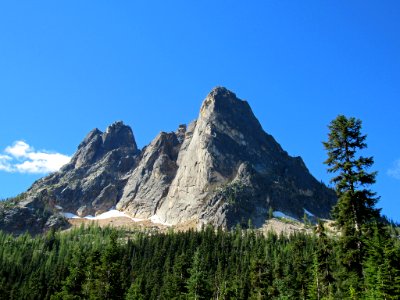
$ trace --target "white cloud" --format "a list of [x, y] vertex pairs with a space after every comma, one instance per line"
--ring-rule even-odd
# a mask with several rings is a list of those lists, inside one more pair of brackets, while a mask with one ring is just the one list
[[392, 166], [387, 172], [388, 175], [396, 179], [399, 179], [400, 181], [400, 159], [399, 159], [395, 161]]
[[0, 171], [12, 172], [27, 173], [43, 174], [57, 171], [64, 165], [70, 161], [71, 157], [58, 153], [54, 153], [46, 151], [35, 151], [35, 149], [23, 141], [17, 141], [11, 146], [6, 147], [3, 154], [0, 154]]
[[1, 155], [0, 153], [0, 169], [1, 171], [5, 171], [10, 172], [12, 168], [11, 167], [10, 160], [12, 160], [12, 158], [10, 156], [6, 155]]
[[23, 141], [16, 141], [13, 146], [10, 146], [6, 147], [5, 152], [6, 153], [11, 155], [16, 158], [27, 157], [27, 154], [33, 151], [33, 150], [28, 144]]

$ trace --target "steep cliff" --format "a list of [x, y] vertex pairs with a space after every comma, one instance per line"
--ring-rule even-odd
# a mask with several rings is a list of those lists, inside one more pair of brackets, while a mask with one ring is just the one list
[[321, 217], [328, 217], [331, 205], [336, 201], [333, 193], [314, 179], [305, 166], [300, 157], [290, 157], [273, 138], [263, 130], [247, 102], [237, 98], [235, 94], [225, 88], [217, 87], [207, 96], [202, 105], [198, 119], [186, 135], [177, 160], [178, 170], [166, 197], [157, 213], [161, 220], [171, 224], [176, 224], [193, 218], [201, 223], [210, 223], [214, 225], [231, 227], [239, 222], [246, 222], [250, 219], [257, 226], [261, 226], [265, 221], [269, 207], [282, 211], [296, 218], [302, 218], [305, 209]]
[[[62, 214], [66, 212], [83, 216], [99, 214], [115, 207], [133, 217], [145, 219], [149, 218], [173, 225], [188, 222], [199, 225], [208, 224], [230, 228], [238, 223], [246, 224], [250, 219], [255, 226], [262, 226], [266, 219], [268, 210], [281, 211], [294, 218], [302, 218], [305, 210], [319, 217], [327, 218], [336, 199], [334, 193], [316, 180], [309, 172], [301, 158], [289, 156], [273, 138], [263, 130], [247, 102], [237, 98], [234, 93], [222, 87], [216, 87], [204, 100], [197, 120], [188, 125], [181, 125], [176, 132], [162, 132], [147, 146], [138, 150], [131, 128], [120, 122], [113, 123], [104, 133], [97, 129], [92, 130], [84, 139], [70, 162], [59, 171], [35, 182], [18, 202], [0, 206], [0, 213], [7, 217], [0, 223], [0, 229], [14, 231], [17, 225], [20, 231], [27, 227], [23, 223], [35, 224], [33, 232], [39, 232], [48, 228], [66, 226]], [[33, 217], [35, 211], [42, 211], [42, 219]]]

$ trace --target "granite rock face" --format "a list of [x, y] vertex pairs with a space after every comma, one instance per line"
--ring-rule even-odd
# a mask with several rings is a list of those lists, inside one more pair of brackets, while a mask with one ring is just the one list
[[117, 205], [117, 209], [126, 211], [129, 214], [137, 218], [149, 218], [154, 215], [164, 200], [168, 192], [169, 188], [178, 168], [176, 161], [181, 145], [177, 133], [167, 133], [161, 132], [142, 152], [137, 167], [130, 173], [121, 198]]
[[265, 133], [247, 102], [239, 99], [231, 91], [220, 87], [214, 89], [203, 102], [198, 119], [188, 131], [177, 160], [178, 170], [166, 197], [157, 213], [161, 220], [170, 224], [176, 224], [192, 219], [198, 220], [200, 224], [210, 223], [217, 226], [231, 227], [239, 222], [246, 222], [250, 219], [254, 225], [260, 226], [265, 222], [269, 207], [300, 219], [306, 209], [321, 217], [328, 217], [330, 209], [336, 198], [333, 193], [315, 180], [309, 172], [300, 157], [290, 157], [270, 135]]
[[29, 195], [35, 196], [44, 191], [51, 195], [50, 203], [50, 207], [60, 207], [63, 211], [72, 213], [79, 216], [94, 215], [104, 212], [116, 205], [120, 198], [127, 179], [125, 174], [137, 165], [137, 158], [140, 154], [135, 141], [131, 128], [125, 125], [121, 122], [116, 122], [107, 128], [104, 133], [97, 129], [92, 130], [85, 138], [79, 146], [77, 151], [68, 164], [63, 167], [60, 171], [41, 179], [34, 183], [27, 193]]
[[[120, 122], [113, 123], [104, 133], [97, 129], [92, 130], [84, 139], [70, 162], [57, 172], [37, 181], [25, 194], [25, 199], [35, 199], [46, 207], [48, 218], [40, 223], [39, 228], [65, 226], [58, 222], [60, 210], [82, 216], [99, 214], [115, 206], [135, 218], [154, 218], [167, 224], [194, 223], [198, 225], [207, 224], [229, 228], [239, 223], [245, 225], [250, 219], [255, 226], [262, 226], [266, 219], [269, 208], [283, 212], [292, 217], [301, 219], [305, 209], [319, 217], [327, 218], [336, 199], [333, 191], [321, 184], [310, 174], [301, 158], [289, 156], [273, 138], [263, 130], [247, 102], [238, 99], [234, 93], [222, 87], [216, 87], [204, 100], [197, 120], [188, 125], [180, 125], [176, 132], [162, 132], [147, 146], [138, 150], [131, 128]], [[19, 212], [0, 208], [0, 213], [7, 213], [9, 224], [13, 219], [10, 214], [30, 214], [23, 200], [18, 204]]]

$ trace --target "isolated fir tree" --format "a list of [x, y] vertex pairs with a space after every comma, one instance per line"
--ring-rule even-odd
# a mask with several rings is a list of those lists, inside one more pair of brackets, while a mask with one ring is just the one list
[[[366, 141], [366, 136], [361, 133], [362, 121], [353, 117], [348, 118], [340, 114], [337, 118], [330, 123], [328, 141], [323, 143], [328, 153], [328, 158], [325, 162], [328, 166], [328, 172], [336, 174], [331, 180], [335, 185], [338, 201], [333, 210], [333, 215], [337, 226], [341, 232], [341, 237], [339, 243], [341, 247], [341, 262], [346, 268], [346, 272], [354, 272], [354, 278], [362, 278], [362, 262], [365, 252], [363, 245], [366, 237], [372, 232], [371, 227], [374, 222], [379, 218], [379, 210], [375, 208], [378, 198], [374, 192], [369, 189], [369, 186], [375, 182], [376, 172], [368, 172], [368, 170], [374, 163], [373, 157], [366, 157], [359, 155], [359, 151], [367, 147]], [[349, 284], [354, 288], [357, 282]]]

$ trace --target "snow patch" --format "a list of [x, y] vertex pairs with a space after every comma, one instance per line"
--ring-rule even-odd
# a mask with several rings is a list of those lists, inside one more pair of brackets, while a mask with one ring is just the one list
[[126, 217], [130, 218], [128, 215], [123, 212], [119, 211], [115, 209], [113, 209], [96, 216], [95, 217], [90, 215], [85, 217], [86, 219], [97, 220], [105, 219], [109, 218], [120, 217]]
[[62, 210], [63, 208], [61, 206], [57, 205], [55, 205], [55, 208], [59, 210]]
[[80, 220], [80, 217], [76, 215], [71, 213], [66, 212], [61, 214], [63, 215], [63, 216], [69, 219], [74, 219], [79, 218]]
[[95, 217], [91, 215], [88, 215], [83, 218], [91, 220], [95, 219]]
[[[120, 217], [126, 217], [136, 222], [142, 221], [145, 219], [133, 218], [123, 212], [119, 211], [115, 209], [113, 209], [106, 212], [96, 216], [88, 215], [84, 217], [83, 216], [84, 219], [93, 220], [98, 220], [111, 218]], [[67, 213], [62, 213], [63, 216], [70, 219], [74, 219], [78, 218], [80, 219], [81, 217], [78, 216], [74, 214], [66, 212]], [[56, 206], [57, 209], [61, 209], [59, 208]]]
[[167, 223], [162, 221], [160, 217], [158, 215], [154, 215], [150, 217], [151, 222], [154, 223], [161, 224], [167, 226], [171, 226], [171, 224]]
[[304, 211], [308, 216], [315, 217], [315, 215], [309, 211], [304, 208], [303, 209]]
[[108, 211], [96, 216], [95, 217], [90, 215], [84, 217], [87, 219], [92, 220], [98, 220], [111, 218], [122, 217], [126, 217], [134, 221], [135, 222], [139, 222], [144, 220], [145, 219], [133, 218], [124, 212], [114, 209], [112, 209]]
[[297, 221], [296, 219], [292, 217], [287, 215], [280, 211], [274, 211], [273, 214], [274, 217], [279, 218], [285, 218], [290, 220]]

